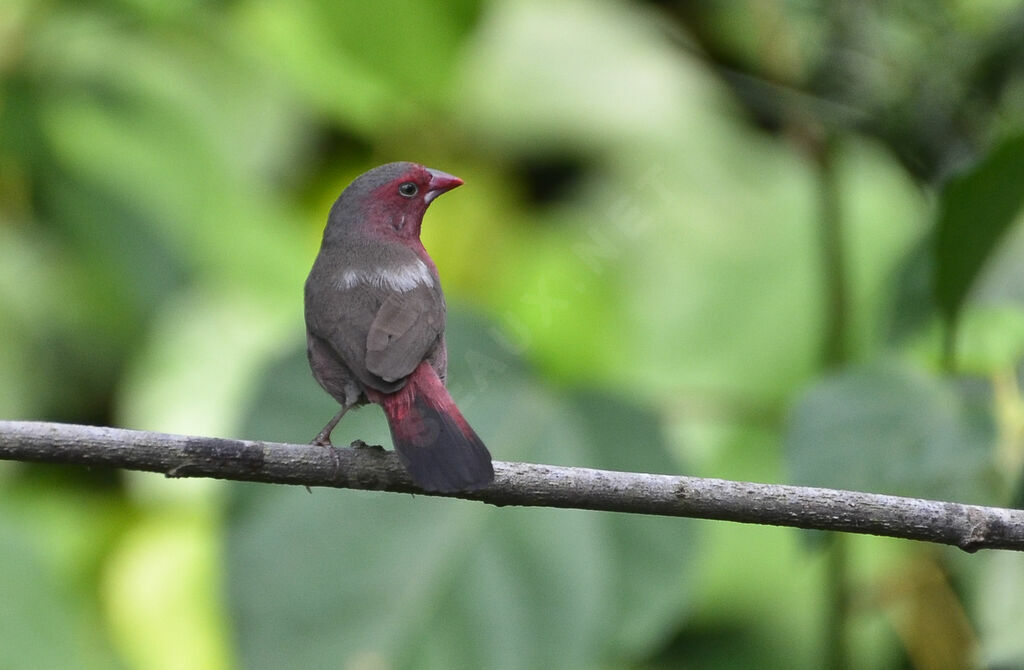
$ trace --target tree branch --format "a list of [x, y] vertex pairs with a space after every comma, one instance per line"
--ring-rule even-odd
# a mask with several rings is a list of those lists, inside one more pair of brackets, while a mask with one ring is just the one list
[[205, 477], [271, 483], [389, 491], [462, 498], [500, 506], [543, 506], [710, 519], [878, 535], [948, 544], [972, 552], [982, 548], [1024, 550], [1024, 511], [829, 489], [753, 483], [714, 479], [505, 462], [495, 462], [495, 482], [484, 490], [454, 494], [429, 494], [415, 487], [393, 453], [377, 448], [325, 448], [316, 446], [185, 436], [112, 428], [36, 422], [0, 421], [0, 459], [122, 468], [163, 473], [169, 477]]

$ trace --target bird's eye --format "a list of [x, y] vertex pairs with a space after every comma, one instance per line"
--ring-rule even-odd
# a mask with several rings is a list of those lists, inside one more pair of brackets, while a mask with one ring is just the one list
[[416, 184], [412, 182], [405, 182], [400, 185], [398, 190], [401, 195], [405, 197], [410, 198], [414, 196], [418, 193], [418, 188]]

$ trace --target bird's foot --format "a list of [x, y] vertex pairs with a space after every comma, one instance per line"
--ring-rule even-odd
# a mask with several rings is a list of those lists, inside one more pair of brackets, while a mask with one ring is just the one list
[[351, 407], [351, 405], [347, 405], [342, 407], [338, 412], [321, 430], [311, 443], [312, 445], [333, 448], [330, 438], [332, 432], [340, 420]]
[[329, 434], [325, 434], [321, 431], [310, 443], [311, 445], [332, 448], [334, 446], [331, 441]]
[[381, 451], [384, 451], [384, 447], [380, 445], [370, 445], [360, 439], [355, 439], [349, 446], [356, 449], [369, 449]]

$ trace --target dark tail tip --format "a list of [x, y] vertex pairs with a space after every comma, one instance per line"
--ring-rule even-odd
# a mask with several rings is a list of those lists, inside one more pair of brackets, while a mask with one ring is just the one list
[[417, 398], [401, 421], [389, 421], [396, 453], [415, 483], [425, 491], [452, 492], [474, 490], [488, 486], [494, 479], [491, 455], [482, 441], [460, 415], [456, 417], [457, 409], [452, 406], [451, 411], [440, 410]]

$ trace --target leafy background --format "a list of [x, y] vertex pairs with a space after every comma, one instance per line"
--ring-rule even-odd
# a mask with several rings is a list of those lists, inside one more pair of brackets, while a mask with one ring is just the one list
[[[408, 158], [460, 175], [467, 186], [433, 204], [423, 233], [450, 295], [451, 391], [498, 458], [828, 486], [1019, 507], [1024, 440], [1024, 224], [1024, 4], [1004, 0], [933, 2], [635, 2], [604, 0], [333, 3], [319, 0], [161, 3], [150, 0], [5, 0], [0, 18], [0, 417], [80, 422], [216, 436], [307, 441], [334, 411], [303, 362], [301, 291], [330, 204], [348, 181], [374, 164]], [[895, 668], [1024, 667], [1024, 560], [1012, 552], [972, 554], [896, 540], [558, 510], [519, 510], [394, 495], [176, 480], [136, 474], [0, 462], [0, 668], [136, 668], [142, 670], [308, 667], [377, 668]], [[380, 410], [367, 407], [341, 424], [337, 438], [388, 442]]]

